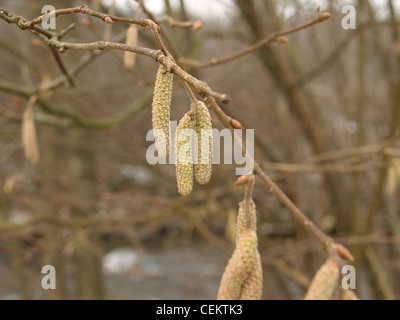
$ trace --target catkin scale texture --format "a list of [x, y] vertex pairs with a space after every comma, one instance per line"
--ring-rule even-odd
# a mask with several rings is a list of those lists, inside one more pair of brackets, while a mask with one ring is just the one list
[[176, 163], [176, 172], [178, 192], [184, 196], [188, 195], [192, 191], [193, 185], [193, 149], [192, 145], [195, 122], [191, 119], [192, 111], [187, 112], [180, 121], [177, 127], [175, 139]]
[[336, 260], [331, 258], [326, 261], [320, 268], [315, 275], [305, 296], [305, 300], [329, 300], [333, 298], [335, 292], [338, 287], [339, 275], [339, 262]]
[[208, 109], [203, 102], [199, 101], [196, 104], [196, 132], [198, 145], [197, 150], [197, 162], [195, 165], [195, 173], [196, 181], [200, 184], [205, 184], [209, 182], [211, 176], [212, 164], [212, 145], [213, 141], [212, 136], [212, 126], [211, 117]]
[[157, 74], [153, 96], [152, 112], [153, 132], [154, 133], [156, 149], [160, 157], [166, 157], [169, 152], [170, 126], [170, 106], [172, 94], [173, 74], [167, 71], [166, 67], [160, 64]]
[[262, 296], [263, 278], [261, 259], [260, 255], [257, 249], [255, 251], [255, 260], [253, 268], [248, 278], [243, 285], [243, 287], [240, 296], [240, 300], [260, 300]]
[[[239, 298], [242, 300], [260, 300], [262, 295], [263, 279], [262, 267], [260, 255], [256, 245], [255, 254], [255, 260], [253, 268], [247, 279], [243, 285], [242, 291]], [[247, 231], [251, 231], [256, 232], [256, 207], [254, 201], [250, 198], [249, 208], [250, 224], [248, 229], [247, 226], [247, 219], [245, 207], [246, 203], [245, 201], [239, 202], [239, 208], [236, 225], [236, 242], [238, 242], [241, 235]]]
[[[247, 223], [247, 219], [245, 209], [245, 201], [243, 201], [239, 203], [239, 209], [237, 217], [236, 228], [236, 240], [237, 242], [239, 237], [246, 229]], [[253, 200], [250, 200], [250, 226], [249, 230], [254, 231], [256, 231], [256, 209], [255, 204]]]
[[219, 300], [235, 300], [241, 298], [241, 294], [244, 286], [249, 277], [252, 273], [257, 259], [257, 237], [255, 231], [247, 231], [242, 233], [238, 240], [234, 253], [229, 261], [222, 278], [217, 298]]

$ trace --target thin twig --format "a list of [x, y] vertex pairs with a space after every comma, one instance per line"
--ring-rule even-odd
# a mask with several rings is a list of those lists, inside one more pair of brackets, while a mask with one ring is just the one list
[[[287, 196], [272, 180], [262, 169], [258, 163], [251, 159], [254, 163], [254, 171], [269, 189], [292, 214], [294, 218], [306, 228], [321, 244], [328, 253], [332, 255], [336, 255], [336, 250], [334, 247], [334, 240], [326, 234], [315, 225]], [[233, 128], [230, 121], [231, 119], [218, 105], [212, 97], [207, 97], [207, 100], [209, 109], [213, 111], [225, 127], [233, 131]], [[242, 154], [250, 158], [251, 156], [247, 151], [241, 140], [242, 150]], [[240, 139], [235, 136], [235, 140]]]
[[160, 19], [159, 20], [160, 23], [164, 22], [171, 26], [175, 27], [184, 28], [192, 28], [195, 30], [197, 30], [201, 28], [202, 26], [202, 21], [200, 20], [194, 21], [196, 22], [186, 21], [177, 21], [171, 17], [169, 16], [165, 16]]
[[[62, 53], [68, 50], [99, 50], [110, 49], [133, 52], [150, 57], [161, 63], [176, 74], [183, 80], [187, 82], [195, 88], [201, 95], [210, 95], [226, 104], [230, 102], [230, 98], [225, 94], [218, 93], [210, 89], [208, 85], [189, 74], [177, 65], [174, 59], [163, 43], [159, 35], [160, 29], [156, 23], [148, 19], [137, 19], [113, 16], [108, 15], [91, 10], [85, 5], [80, 7], [65, 9], [60, 9], [55, 11], [55, 16], [70, 13], [83, 13], [103, 20], [108, 17], [114, 21], [134, 23], [144, 27], [150, 27], [158, 44], [162, 51], [119, 43], [103, 41], [99, 41], [90, 43], [71, 43], [58, 41], [56, 37], [52, 34], [46, 42], [52, 49], [57, 49]], [[23, 17], [13, 15], [9, 13], [3, 14], [7, 12], [0, 8], [0, 17], [10, 23], [16, 23], [21, 29], [32, 28], [37, 24], [41, 22], [47, 14], [41, 16], [30, 21], [26, 21]]]
[[66, 77], [71, 87], [74, 87], [75, 85], [72, 79], [64, 65], [61, 59], [60, 55], [58, 51], [52, 48], [50, 48], [50, 50], [54, 57], [58, 66], [62, 72]]
[[76, 23], [73, 23], [70, 25], [65, 29], [60, 32], [57, 36], [58, 40], [61, 40], [68, 32], [72, 30], [76, 27]]
[[266, 38], [261, 40], [250, 46], [242, 50], [230, 55], [224, 57], [218, 58], [214, 58], [207, 62], [199, 62], [191, 59], [181, 58], [177, 61], [182, 64], [197, 68], [202, 68], [209, 67], [235, 60], [241, 57], [251, 53], [262, 47], [267, 45], [273, 42], [279, 41], [281, 37], [290, 34], [294, 33], [307, 28], [315, 24], [323, 21], [320, 15], [319, 17], [302, 25], [282, 31], [274, 33]]
[[192, 103], [196, 104], [197, 100], [193, 92], [190, 87], [187, 83], [187, 82], [181, 79], [181, 81], [186, 91], [190, 97], [190, 98], [192, 102]]

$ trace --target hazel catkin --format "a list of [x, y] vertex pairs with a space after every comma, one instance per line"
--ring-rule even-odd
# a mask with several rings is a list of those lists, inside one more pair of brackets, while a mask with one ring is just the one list
[[[246, 280], [243, 285], [241, 293], [239, 299], [244, 300], [259, 300], [261, 299], [263, 283], [263, 274], [261, 260], [256, 243], [255, 250], [255, 260], [254, 265]], [[248, 214], [250, 219], [250, 224], [251, 225], [247, 226], [248, 221], [247, 220], [245, 201], [239, 202], [239, 208], [236, 225], [236, 243], [238, 243], [240, 238], [243, 233], [251, 231], [256, 233], [256, 207], [254, 202], [251, 198], [249, 205], [250, 210]]]
[[153, 130], [155, 141], [156, 150], [157, 150], [160, 157], [166, 157], [169, 152], [170, 126], [170, 106], [172, 94], [173, 74], [167, 71], [166, 67], [160, 64], [157, 74], [153, 96], [152, 113]]
[[[222, 277], [217, 298], [219, 300], [234, 300], [243, 298], [250, 299], [253, 297], [258, 297], [263, 284], [258, 281], [262, 278], [262, 271], [260, 279], [259, 269], [254, 269], [259, 267], [257, 262], [259, 257], [257, 249], [257, 234], [253, 231], [246, 231], [240, 235], [234, 252], [228, 264]], [[255, 278], [251, 280], [252, 274], [257, 275], [258, 279]], [[245, 288], [245, 297], [242, 297], [242, 292]], [[257, 285], [252, 281], [256, 279]]]
[[205, 184], [209, 182], [211, 176], [212, 164], [212, 145], [213, 141], [212, 136], [212, 126], [211, 117], [208, 109], [202, 101], [198, 101], [196, 104], [196, 131], [198, 147], [197, 148], [197, 162], [195, 165], [195, 173], [196, 181], [200, 184]]
[[243, 287], [240, 296], [240, 300], [260, 300], [262, 296], [263, 278], [263, 274], [260, 254], [256, 248], [255, 253], [255, 260], [254, 265], [249, 276], [243, 285]]
[[188, 195], [192, 191], [193, 185], [193, 147], [192, 145], [195, 123], [192, 118], [192, 112], [190, 111], [185, 114], [181, 120], [180, 120], [176, 130], [175, 142], [176, 158], [176, 171], [178, 192], [184, 196]]

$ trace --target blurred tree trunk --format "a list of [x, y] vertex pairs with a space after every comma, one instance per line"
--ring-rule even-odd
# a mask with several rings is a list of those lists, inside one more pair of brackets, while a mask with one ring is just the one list
[[[95, 202], [96, 196], [96, 182], [95, 159], [96, 152], [92, 150], [90, 141], [92, 138], [92, 133], [78, 130], [75, 133], [74, 149], [76, 153], [74, 154], [70, 168], [72, 180], [71, 187], [72, 187], [71, 194], [74, 198], [80, 200], [80, 204], [73, 204], [72, 215], [75, 217], [81, 217], [96, 214]], [[90, 235], [83, 229], [75, 229], [75, 240], [76, 246], [75, 253], [76, 275], [79, 299], [95, 299], [97, 300], [104, 299], [104, 293], [102, 272], [101, 255], [96, 251], [97, 247], [91, 242]]]
[[[62, 145], [58, 143], [58, 137], [63, 135], [63, 131], [56, 128], [48, 127], [41, 128], [42, 159], [41, 164], [44, 174], [44, 186], [47, 191], [62, 190], [62, 180], [64, 175], [62, 173], [62, 164], [66, 153]], [[65, 244], [63, 241], [63, 230], [57, 228], [57, 225], [47, 225], [44, 236], [46, 245], [44, 255], [42, 261], [42, 265], [53, 265], [56, 271], [56, 289], [48, 290], [50, 299], [59, 300], [64, 300], [68, 299], [65, 270], [66, 259], [63, 254]], [[51, 214], [57, 217], [61, 214], [52, 201], [48, 202], [46, 210]]]
[[76, 273], [76, 277], [78, 288], [78, 299], [87, 300], [101, 300], [105, 298], [104, 292], [102, 272], [102, 268], [101, 259], [98, 255], [83, 244], [78, 240], [76, 246], [75, 253]]
[[[305, 137], [316, 153], [322, 153], [328, 150], [326, 141], [322, 134], [324, 130], [315, 123], [320, 122], [321, 118], [318, 111], [319, 109], [313, 99], [312, 93], [308, 92], [297, 84], [294, 72], [289, 66], [296, 66], [296, 61], [284, 61], [278, 55], [272, 46], [265, 46], [256, 51], [266, 70], [270, 73], [278, 87], [282, 92], [287, 101], [293, 116], [297, 119], [304, 131]], [[257, 9], [254, 4], [253, 0], [237, 0], [236, 2], [245, 20], [250, 27], [254, 35], [255, 41], [262, 39], [265, 35], [263, 28], [262, 21], [278, 21], [279, 19], [276, 13], [275, 1], [269, 0], [264, 1], [266, 8], [269, 15], [266, 19], [260, 16]], [[331, 207], [338, 219], [338, 223], [342, 226], [348, 226], [348, 207], [345, 199], [339, 190], [345, 192], [345, 186], [339, 184], [336, 177], [332, 174], [326, 173], [323, 174], [331, 199]], [[328, 124], [324, 123], [323, 124], [325, 130]], [[330, 140], [335, 139], [331, 135]], [[330, 145], [336, 144], [331, 141]]]

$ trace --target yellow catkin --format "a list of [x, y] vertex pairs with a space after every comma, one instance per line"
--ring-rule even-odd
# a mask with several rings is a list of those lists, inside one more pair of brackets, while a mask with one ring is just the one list
[[[239, 209], [237, 217], [236, 228], [236, 240], [237, 242], [239, 236], [246, 230], [247, 222], [247, 220], [245, 212], [245, 201], [243, 201], [239, 203]], [[254, 231], [256, 231], [256, 208], [254, 203], [253, 200], [250, 200], [250, 226], [249, 230]]]
[[242, 290], [244, 285], [253, 271], [255, 265], [257, 253], [257, 237], [255, 231], [245, 231], [239, 238], [234, 252], [228, 264], [222, 277], [217, 298], [219, 300], [235, 300], [241, 297]]
[[236, 227], [237, 214], [236, 210], [232, 209], [230, 209], [227, 213], [227, 217], [225, 231], [225, 238], [230, 242], [234, 244], [236, 243], [236, 234], [237, 236]]
[[167, 157], [169, 150], [170, 124], [170, 106], [172, 94], [173, 74], [167, 71], [163, 65], [160, 65], [157, 74], [153, 96], [152, 112], [153, 132], [154, 133], [156, 149], [160, 157]]
[[[131, 24], [127, 30], [126, 39], [126, 44], [136, 46], [138, 41], [138, 29], [136, 25], [132, 24]], [[136, 59], [136, 54], [135, 52], [125, 51], [124, 54], [124, 64], [125, 68], [131, 71], [134, 68]]]
[[205, 184], [209, 182], [211, 176], [212, 164], [212, 145], [213, 141], [212, 136], [212, 126], [211, 117], [208, 109], [202, 101], [198, 101], [196, 105], [196, 131], [198, 143], [197, 154], [197, 164], [195, 164], [195, 173], [196, 181], [200, 184]]
[[240, 297], [241, 300], [260, 300], [262, 296], [263, 280], [263, 276], [261, 260], [260, 255], [256, 248], [255, 255], [255, 261], [254, 266], [248, 278], [244, 283]]
[[[263, 281], [263, 273], [262, 269], [261, 258], [257, 248], [257, 244], [256, 242], [255, 253], [255, 261], [254, 266], [248, 278], [244, 284], [242, 290], [241, 294], [239, 298], [242, 300], [260, 300], [262, 295]], [[250, 201], [250, 209], [249, 213], [250, 217], [250, 224], [248, 229], [247, 226], [247, 218], [245, 208], [245, 201], [239, 202], [239, 210], [237, 218], [236, 229], [236, 241], [239, 241], [239, 237], [248, 230], [251, 231], [256, 232], [256, 209], [255, 204], [251, 198]]]
[[21, 138], [25, 156], [32, 164], [37, 164], [40, 159], [40, 155], [39, 151], [37, 138], [36, 133], [36, 127], [34, 118], [33, 105], [29, 104], [26, 108], [23, 114], [22, 123], [22, 136]]
[[[263, 283], [263, 274], [261, 260], [260, 255], [257, 248], [257, 237], [256, 239], [254, 252], [255, 256], [255, 261], [252, 269], [248, 274], [247, 278], [243, 284], [238, 299], [245, 300], [259, 300], [261, 299]], [[236, 227], [236, 243], [238, 244], [242, 235], [247, 232], [256, 232], [256, 208], [253, 200], [250, 200], [250, 209], [249, 213], [250, 217], [250, 225], [248, 230], [247, 227], [247, 219], [245, 211], [245, 201], [239, 202], [239, 211], [237, 216]]]
[[315, 275], [305, 296], [305, 300], [329, 300], [333, 299], [335, 293], [338, 287], [339, 277], [339, 262], [336, 260], [331, 258], [326, 261], [320, 268]]
[[175, 139], [176, 161], [176, 171], [178, 192], [184, 196], [188, 195], [192, 191], [193, 185], [193, 150], [192, 143], [195, 124], [192, 118], [192, 111], [187, 112], [180, 121], [177, 127]]

